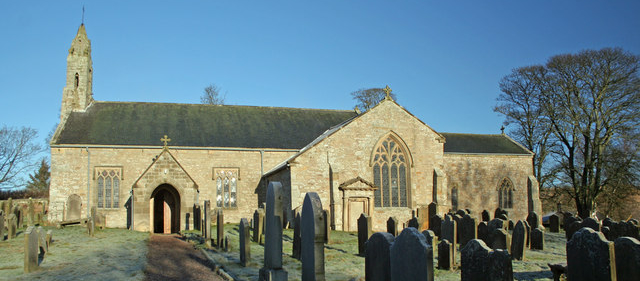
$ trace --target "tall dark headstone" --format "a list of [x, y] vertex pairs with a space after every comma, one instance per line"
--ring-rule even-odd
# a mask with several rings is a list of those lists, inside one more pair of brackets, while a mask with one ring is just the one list
[[319, 281], [325, 280], [325, 266], [324, 255], [325, 229], [326, 225], [324, 221], [324, 217], [321, 200], [316, 192], [309, 192], [305, 194], [301, 215], [301, 250], [302, 272], [302, 281], [320, 280]]
[[540, 224], [540, 220], [539, 216], [536, 212], [532, 211], [534, 212], [529, 212], [527, 217], [526, 220], [532, 229], [538, 228]]
[[481, 214], [482, 221], [488, 222], [489, 220], [490, 222], [490, 215], [488, 211], [487, 210], [483, 210]]
[[438, 240], [437, 236], [435, 236], [434, 232], [430, 230], [424, 230], [422, 233], [425, 237], [428, 244], [431, 245], [434, 249], [434, 251], [438, 244]]
[[507, 250], [494, 250], [489, 253], [489, 258], [487, 272], [487, 280], [494, 281], [513, 281], [513, 268], [511, 259], [512, 259]]
[[323, 220], [325, 224], [324, 228], [325, 232], [323, 235], [325, 240], [324, 243], [326, 244], [330, 244], [331, 240], [331, 231], [330, 216], [329, 211], [325, 209], [324, 211], [323, 209]]
[[[438, 209], [437, 203], [433, 202], [428, 205], [428, 215], [427, 215], [429, 222], [429, 229], [433, 230], [432, 227], [431, 219], [432, 217], [437, 215], [437, 207]], [[439, 224], [436, 226], [439, 227]], [[438, 235], [438, 233], [435, 234]]]
[[17, 219], [15, 214], [12, 213], [8, 215], [7, 222], [7, 240], [12, 239], [16, 237], [17, 225]]
[[438, 268], [444, 270], [452, 270], [453, 268], [454, 263], [453, 258], [453, 250], [452, 244], [446, 239], [439, 242], [438, 247]]
[[568, 280], [593, 281], [607, 281], [616, 280], [616, 271], [614, 251], [614, 243], [606, 240], [602, 233], [594, 231], [593, 229], [585, 227], [574, 233], [571, 239], [567, 243], [566, 247], [567, 255], [567, 274]]
[[429, 228], [429, 220], [430, 216], [429, 215], [428, 206], [419, 206], [417, 210], [417, 217], [419, 225], [419, 226], [418, 230], [423, 231], [421, 230], [425, 230]]
[[544, 250], [544, 231], [540, 228], [536, 228], [531, 230], [530, 247], [533, 250]]
[[249, 232], [250, 227], [249, 223], [246, 218], [242, 218], [240, 222], [239, 229], [239, 237], [240, 259], [242, 266], [246, 267], [250, 260], [251, 255], [250, 246], [251, 245], [250, 238], [250, 230]]
[[549, 231], [554, 233], [558, 233], [560, 228], [560, 219], [558, 215], [554, 213], [555, 214], [550, 215], [549, 218]]
[[510, 250], [511, 239], [510, 235], [506, 230], [499, 228], [500, 229], [495, 229], [491, 234], [492, 243], [491, 244], [491, 248], [494, 249], [503, 249]]
[[371, 218], [364, 213], [363, 212], [357, 221], [358, 229], [358, 252], [360, 256], [364, 256], [366, 249], [366, 243], [370, 236], [373, 234], [372, 229], [372, 222]]
[[513, 233], [512, 234], [511, 251], [512, 258], [516, 260], [522, 260], [525, 258], [526, 242], [526, 237], [527, 235], [526, 228], [523, 222], [519, 220], [514, 227]]
[[435, 215], [430, 217], [430, 221], [429, 223], [430, 227], [429, 229], [433, 231], [436, 236], [441, 237], [441, 225], [443, 220], [439, 215]]
[[224, 233], [224, 216], [223, 209], [219, 208], [216, 213], [217, 217], [216, 226], [216, 246], [219, 248], [223, 248], [224, 244], [223, 245]]
[[477, 227], [477, 239], [479, 239], [486, 243], [487, 245], [489, 242], [489, 240], [490, 234], [488, 225], [486, 221], [483, 221], [479, 223]]
[[394, 237], [398, 235], [397, 231], [398, 227], [398, 220], [394, 217], [390, 217], [387, 221], [387, 232], [393, 235], [394, 235]]
[[441, 235], [440, 237], [443, 241], [445, 239], [449, 241], [451, 244], [453, 250], [452, 253], [452, 259], [455, 264], [456, 260], [455, 255], [456, 254], [457, 242], [457, 227], [456, 223], [452, 218], [450, 215], [446, 215], [444, 221], [442, 221], [441, 226]]
[[416, 230], [420, 230], [420, 225], [418, 220], [417, 217], [413, 217], [407, 222], [407, 226], [410, 227], [416, 228]]
[[207, 246], [211, 246], [211, 219], [212, 221], [211, 214], [211, 205], [209, 200], [205, 200], [204, 203], [204, 224], [202, 229], [202, 233], [206, 244]]
[[412, 227], [409, 227], [404, 229], [391, 246], [390, 252], [391, 254], [391, 281], [397, 281], [427, 280], [434, 281], [433, 255], [433, 247], [427, 244], [426, 239], [418, 230]]
[[629, 237], [621, 237], [614, 240], [615, 254], [615, 260], [617, 276], [617, 281], [635, 281], [640, 280], [640, 243], [637, 239]]
[[201, 223], [202, 219], [201, 206], [197, 203], [193, 205], [193, 216], [194, 230], [201, 231]]
[[300, 260], [301, 258], [301, 217], [299, 212], [295, 212], [294, 223], [294, 233], [292, 249], [292, 254], [293, 258]]
[[259, 281], [281, 281], [288, 280], [288, 274], [282, 267], [282, 248], [283, 204], [283, 189], [280, 182], [270, 182], [267, 189], [265, 219], [265, 236], [264, 259], [264, 267], [259, 270]]
[[263, 239], [264, 229], [264, 222], [265, 220], [264, 215], [265, 217], [264, 209], [258, 209], [254, 211], [253, 218], [253, 241], [260, 244], [263, 244], [262, 237]]
[[386, 232], [377, 232], [371, 236], [366, 244], [365, 263], [365, 277], [366, 281], [387, 281], [391, 280], [391, 275], [390, 248], [394, 241], [394, 236]]
[[477, 238], [477, 234], [476, 219], [467, 214], [460, 221], [460, 226], [459, 228], [461, 233], [460, 234], [460, 247], [464, 247], [465, 244], [469, 241]]
[[467, 243], [467, 244], [461, 251], [461, 281], [483, 281], [488, 280], [488, 274], [489, 254], [491, 250], [485, 243], [477, 239], [473, 239]]

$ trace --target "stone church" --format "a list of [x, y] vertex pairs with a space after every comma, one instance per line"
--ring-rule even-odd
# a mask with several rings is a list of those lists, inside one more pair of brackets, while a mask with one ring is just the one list
[[440, 214], [450, 210], [469, 209], [475, 214], [500, 207], [515, 219], [524, 219], [530, 209], [540, 212], [537, 181], [533, 175], [532, 153], [504, 134], [486, 135], [436, 132], [388, 96], [368, 111], [288, 108], [251, 106], [96, 101], [92, 95], [93, 72], [90, 41], [87, 36], [85, 26], [81, 24], [67, 56], [67, 81], [63, 90], [60, 123], [51, 141], [51, 176], [49, 220], [59, 221], [86, 217], [92, 206], [105, 216], [107, 226], [164, 233], [193, 228], [194, 206], [210, 199], [213, 207], [224, 209], [226, 222], [236, 222], [251, 215], [265, 200], [267, 184], [271, 181], [280, 181], [285, 191], [283, 209], [288, 220], [292, 220], [294, 211], [301, 207], [305, 192], [316, 191], [328, 211], [331, 228], [339, 230], [355, 230], [357, 217], [363, 212], [372, 215], [376, 231], [386, 229], [386, 220], [392, 215], [405, 222], [412, 217], [412, 210], [436, 202]]

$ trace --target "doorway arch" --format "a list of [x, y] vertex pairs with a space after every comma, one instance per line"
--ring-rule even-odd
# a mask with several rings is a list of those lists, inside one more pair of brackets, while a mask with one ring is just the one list
[[152, 223], [152, 233], [178, 233], [180, 224], [180, 195], [176, 189], [170, 184], [161, 184], [152, 192], [150, 200], [150, 220]]

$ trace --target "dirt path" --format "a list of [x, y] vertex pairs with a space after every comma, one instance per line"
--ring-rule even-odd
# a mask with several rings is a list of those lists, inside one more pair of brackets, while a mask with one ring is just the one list
[[147, 265], [144, 271], [146, 276], [145, 280], [209, 280], [222, 281], [222, 278], [213, 272], [206, 257], [199, 251], [193, 248], [191, 244], [182, 240], [177, 235], [151, 235], [149, 245], [147, 259]]

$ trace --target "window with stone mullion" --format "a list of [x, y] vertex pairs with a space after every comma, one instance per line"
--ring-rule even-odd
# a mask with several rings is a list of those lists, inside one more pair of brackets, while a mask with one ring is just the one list
[[216, 170], [216, 188], [217, 194], [216, 201], [217, 207], [224, 208], [233, 208], [237, 207], [237, 200], [236, 196], [237, 192], [237, 178], [238, 170]]
[[504, 178], [502, 182], [501, 183], [499, 190], [499, 207], [503, 209], [510, 209], [513, 207], [513, 203], [512, 199], [513, 195], [513, 187], [512, 183], [508, 178]]
[[408, 183], [407, 176], [408, 171], [405, 161], [406, 158], [403, 149], [390, 137], [385, 140], [376, 148], [374, 157], [373, 172], [374, 184], [379, 188], [374, 193], [374, 203], [376, 207], [405, 207], [408, 205], [407, 200], [407, 187]]

